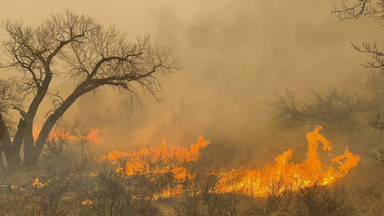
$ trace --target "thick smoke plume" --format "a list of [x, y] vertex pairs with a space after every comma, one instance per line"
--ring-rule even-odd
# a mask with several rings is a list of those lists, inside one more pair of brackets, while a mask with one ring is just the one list
[[[106, 26], [114, 25], [133, 38], [137, 35], [150, 33], [153, 43], [169, 47], [180, 61], [181, 69], [173, 74], [164, 76], [161, 80], [164, 90], [158, 94], [160, 104], [150, 95], [142, 95], [140, 102], [110, 89], [102, 89], [79, 100], [64, 117], [70, 121], [75, 119], [99, 129], [108, 149], [124, 149], [159, 144], [164, 136], [170, 144], [192, 144], [198, 136], [203, 136], [230, 152], [235, 151], [253, 157], [249, 152], [272, 151], [276, 148], [288, 149], [295, 146], [295, 140], [303, 140], [303, 132], [290, 142], [284, 137], [278, 138], [281, 142], [277, 143], [275, 138], [282, 135], [271, 129], [269, 111], [264, 104], [277, 93], [282, 93], [288, 88], [296, 89], [337, 87], [357, 91], [361, 90], [361, 82], [367, 77], [361, 65], [366, 57], [352, 49], [350, 42], [379, 41], [377, 24], [362, 20], [351, 22], [339, 22], [330, 12], [335, 1], [315, 1], [296, 0], [288, 2], [274, 0], [218, 1], [195, 1], [191, 2], [169, 1], [125, 1], [119, 0], [107, 1], [51, 1], [41, 0], [36, 2], [24, 1], [2, 1], [0, 20], [21, 19], [34, 24], [65, 8], [77, 13], [89, 15]], [[57, 83], [57, 89], [66, 89], [72, 82]], [[240, 150], [238, 146], [246, 146], [249, 150]], [[362, 27], [371, 34], [361, 31]]]

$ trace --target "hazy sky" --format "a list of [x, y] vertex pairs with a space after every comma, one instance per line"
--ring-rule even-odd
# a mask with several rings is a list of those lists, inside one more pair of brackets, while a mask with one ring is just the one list
[[269, 124], [269, 114], [263, 103], [268, 100], [276, 93], [283, 93], [287, 87], [295, 89], [336, 87], [359, 90], [359, 83], [364, 82], [367, 71], [359, 65], [368, 57], [353, 50], [350, 42], [380, 41], [381, 33], [378, 28], [377, 24], [362, 20], [345, 21], [341, 22], [331, 14], [331, 8], [339, 2], [335, 0], [310, 1], [306, 0], [214, 0], [208, 1], [196, 0], [192, 1], [170, 0], [84, 0], [80, 1], [68, 0], [12, 0], [0, 0], [0, 20], [13, 19], [21, 19], [28, 23], [35, 24], [55, 13], [68, 9], [76, 13], [89, 15], [104, 25], [114, 25], [132, 37], [147, 33], [151, 34], [153, 43], [170, 47], [175, 55], [180, 61], [182, 69], [161, 78], [165, 90], [159, 95], [164, 101], [158, 103], [146, 96], [143, 110], [131, 105], [130, 100], [126, 97], [116, 97], [114, 92], [107, 89], [103, 89], [80, 100], [67, 115], [81, 120], [88, 124], [106, 130], [105, 135], [108, 142], [120, 142], [120, 146], [146, 144], [164, 137], [174, 142], [183, 141], [193, 143], [199, 134], [213, 140], [220, 138], [257, 144], [261, 141], [257, 137]]

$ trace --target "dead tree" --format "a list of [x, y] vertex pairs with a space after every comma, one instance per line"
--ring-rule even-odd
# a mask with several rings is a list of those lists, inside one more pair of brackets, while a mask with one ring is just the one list
[[[17, 167], [21, 164], [20, 151], [22, 144], [24, 148], [24, 166], [31, 166], [35, 165], [51, 131], [56, 123], [78, 98], [103, 86], [111, 86], [137, 97], [139, 88], [143, 88], [155, 96], [157, 91], [161, 89], [158, 78], [159, 74], [171, 71], [177, 67], [177, 62], [171, 58], [169, 50], [165, 48], [153, 47], [150, 43], [149, 35], [139, 38], [134, 42], [129, 42], [124, 34], [113, 27], [104, 27], [97, 23], [94, 19], [68, 12], [54, 15], [37, 26], [26, 26], [22, 22], [6, 21], [3, 28], [7, 36], [6, 40], [2, 42], [3, 52], [1, 68], [14, 72], [18, 77], [16, 81], [22, 88], [18, 90], [25, 96], [22, 104], [11, 107], [19, 111], [20, 119], [14, 133], [10, 133], [10, 127], [2, 116], [10, 110], [2, 110], [0, 117], [0, 128], [1, 150], [5, 156], [8, 167]], [[37, 112], [43, 101], [48, 95], [52, 98], [53, 108], [47, 115], [37, 138], [33, 138], [34, 122]], [[52, 92], [53, 80], [64, 78], [73, 79], [74, 87], [69, 95], [62, 95], [58, 92]]]
[[[338, 18], [342, 20], [349, 19], [357, 19], [361, 17], [365, 17], [377, 22], [384, 28], [384, 0], [355, 0], [351, 1], [345, 0], [341, 0], [341, 5], [335, 6], [333, 12]], [[384, 67], [384, 51], [383, 47], [378, 46], [376, 42], [374, 43], [363, 43], [360, 45], [352, 44], [357, 51], [369, 54], [372, 56], [372, 59], [368, 61], [363, 65], [366, 67], [372, 69], [372, 73], [368, 82], [368, 87], [374, 91], [375, 102], [378, 104], [382, 104], [384, 100], [384, 75], [383, 71]], [[381, 130], [384, 130], [384, 125], [379, 114], [375, 119], [369, 121], [369, 125], [373, 128]], [[376, 106], [380, 108], [376, 113], [382, 111], [383, 106]]]
[[[354, 0], [350, 1], [346, 0], [340, 0], [341, 4], [337, 6], [334, 6], [332, 13], [341, 20], [352, 19], [357, 19], [361, 17], [365, 17], [377, 22], [384, 28], [384, 0]], [[372, 55], [372, 60], [365, 62], [364, 66], [372, 69], [381, 68], [381, 70], [384, 66], [384, 53], [383, 48], [379, 47], [376, 43], [363, 43], [360, 45], [352, 44], [355, 49], [360, 52], [367, 53]]]
[[344, 132], [347, 134], [352, 134], [356, 129], [360, 127], [362, 116], [367, 113], [371, 112], [374, 107], [368, 98], [335, 89], [329, 89], [326, 93], [311, 89], [308, 90], [299, 92], [294, 92], [290, 90], [287, 90], [286, 95], [279, 95], [268, 103], [269, 108], [272, 110], [275, 121], [284, 128], [294, 128], [306, 125], [321, 125], [326, 128], [331, 130]]

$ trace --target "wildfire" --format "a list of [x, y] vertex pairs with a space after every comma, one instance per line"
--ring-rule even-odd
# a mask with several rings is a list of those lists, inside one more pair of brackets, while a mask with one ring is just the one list
[[[337, 180], [345, 176], [349, 171], [358, 164], [360, 157], [350, 152], [347, 148], [344, 154], [333, 158], [332, 161], [338, 164], [338, 166], [325, 167], [320, 158], [317, 152], [320, 142], [323, 146], [322, 150], [331, 152], [332, 148], [329, 141], [324, 138], [319, 132], [322, 127], [318, 127], [314, 131], [307, 134], [308, 146], [308, 151], [306, 160], [302, 163], [296, 164], [290, 161], [293, 153], [293, 149], [288, 150], [275, 158], [275, 164], [267, 167], [263, 170], [256, 170], [240, 168], [222, 173], [213, 172], [205, 175], [214, 175], [218, 177], [218, 182], [214, 190], [217, 193], [238, 193], [255, 197], [266, 197], [272, 195], [278, 195], [290, 191], [296, 191], [302, 188], [318, 185], [325, 186], [333, 183]], [[149, 175], [171, 173], [179, 184], [175, 186], [164, 189], [162, 193], [153, 195], [156, 199], [161, 198], [171, 197], [184, 192], [182, 184], [185, 180], [193, 180], [196, 176], [189, 171], [186, 165], [199, 159], [201, 149], [207, 146], [209, 142], [200, 137], [197, 144], [191, 145], [190, 149], [178, 146], [168, 146], [164, 139], [161, 147], [145, 149], [131, 153], [115, 151], [104, 157], [113, 164], [119, 166], [116, 170], [117, 173], [128, 176], [137, 175]]]
[[179, 180], [184, 180], [187, 178], [193, 178], [188, 173], [187, 169], [182, 164], [199, 160], [200, 154], [200, 149], [205, 147], [211, 142], [205, 141], [199, 136], [198, 143], [190, 146], [190, 149], [178, 146], [168, 146], [164, 138], [160, 147], [152, 149], [145, 149], [131, 153], [121, 152], [115, 151], [104, 157], [110, 160], [114, 164], [118, 164], [119, 161], [124, 161], [124, 164], [116, 169], [116, 172], [127, 175], [144, 174], [173, 173], [174, 177]]
[[[88, 134], [84, 135], [73, 135], [72, 136], [71, 131], [62, 129], [58, 130], [52, 130], [49, 135], [48, 139], [49, 141], [56, 140], [64, 140], [84, 141], [88, 141], [94, 143], [102, 143], [102, 141], [99, 137], [99, 134], [100, 130], [96, 129], [91, 129]], [[38, 135], [39, 137], [40, 129], [36, 129], [33, 131], [33, 135], [34, 139], [37, 139]]]
[[275, 158], [276, 164], [268, 167], [264, 170], [235, 169], [229, 172], [220, 174], [222, 177], [217, 188], [217, 192], [223, 193], [236, 192], [252, 196], [264, 197], [272, 195], [277, 195], [289, 191], [295, 191], [301, 188], [317, 185], [328, 185], [343, 177], [354, 167], [356, 167], [360, 159], [360, 157], [351, 153], [347, 148], [343, 155], [333, 158], [332, 161], [340, 164], [336, 168], [332, 166], [327, 168], [323, 164], [319, 157], [317, 151], [320, 141], [323, 145], [323, 150], [330, 152], [332, 149], [329, 142], [318, 132], [322, 127], [318, 127], [314, 131], [307, 134], [308, 148], [307, 158], [302, 164], [296, 164], [290, 161], [292, 156], [293, 150], [288, 150]]
[[41, 182], [39, 178], [35, 178], [35, 179], [32, 184], [33, 187], [37, 188], [41, 188], [45, 186], [46, 184], [42, 182]]

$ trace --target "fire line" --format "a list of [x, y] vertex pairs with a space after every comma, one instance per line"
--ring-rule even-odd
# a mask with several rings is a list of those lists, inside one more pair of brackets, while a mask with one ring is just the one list
[[[338, 165], [326, 167], [321, 160], [317, 152], [319, 145], [322, 144], [324, 151], [332, 152], [331, 143], [318, 132], [322, 127], [317, 127], [314, 131], [307, 134], [308, 146], [307, 158], [301, 163], [296, 164], [291, 161], [293, 149], [288, 150], [275, 158], [275, 164], [268, 166], [262, 170], [257, 170], [240, 168], [234, 169], [228, 172], [213, 172], [206, 175], [216, 175], [219, 179], [214, 190], [215, 193], [238, 193], [249, 196], [256, 197], [264, 197], [281, 194], [286, 192], [299, 190], [299, 189], [316, 185], [325, 186], [331, 184], [344, 177], [352, 168], [356, 167], [361, 157], [352, 153], [346, 148], [344, 154], [333, 158], [331, 161]], [[197, 144], [191, 145], [190, 149], [178, 146], [168, 146], [163, 138], [163, 145], [157, 148], [149, 149], [145, 149], [131, 153], [115, 151], [104, 157], [117, 167], [116, 172], [126, 176], [139, 175], [151, 175], [168, 173], [172, 173], [174, 177], [179, 184], [174, 187], [170, 187], [166, 189], [161, 193], [155, 195], [155, 198], [164, 198], [171, 197], [184, 192], [182, 182], [195, 179], [195, 174], [191, 173], [185, 164], [196, 161], [200, 158], [200, 150], [206, 147], [211, 142], [203, 140], [201, 136]], [[118, 162], [124, 161], [124, 164]]]

